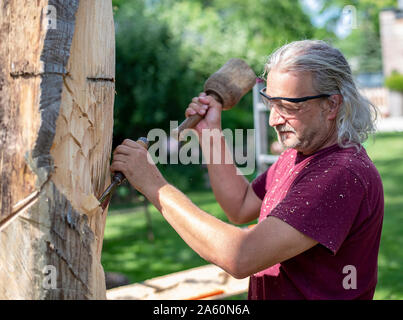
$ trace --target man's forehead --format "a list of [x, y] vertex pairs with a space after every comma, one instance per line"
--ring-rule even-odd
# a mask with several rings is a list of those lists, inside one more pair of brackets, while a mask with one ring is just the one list
[[271, 96], [296, 97], [304, 96], [313, 94], [315, 91], [313, 87], [312, 78], [312, 73], [307, 71], [288, 71], [276, 69], [273, 69], [268, 73], [266, 87], [267, 85], [267, 93]]

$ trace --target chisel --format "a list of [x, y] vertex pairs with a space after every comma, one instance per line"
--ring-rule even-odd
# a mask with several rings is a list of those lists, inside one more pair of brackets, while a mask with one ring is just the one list
[[[98, 200], [99, 201], [102, 208], [104, 210], [108, 204], [111, 196], [116, 188], [118, 186], [126, 179], [123, 173], [119, 172], [117, 172], [113, 175], [111, 183], [103, 193]], [[143, 146], [146, 150], [147, 148], [148, 150], [149, 144], [148, 140], [144, 137], [140, 137], [136, 142]]]

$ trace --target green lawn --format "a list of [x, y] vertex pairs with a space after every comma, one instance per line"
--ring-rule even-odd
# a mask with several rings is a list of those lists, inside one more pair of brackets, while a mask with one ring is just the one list
[[[128, 276], [131, 282], [135, 282], [142, 281], [146, 279], [207, 264], [208, 263], [201, 258], [181, 239], [170, 225], [165, 221], [157, 210], [153, 207], [149, 205], [152, 218], [152, 226], [155, 239], [152, 243], [149, 241], [147, 235], [147, 224], [145, 214], [141, 208], [135, 209], [137, 211], [131, 212], [125, 209], [125, 214], [118, 210], [110, 210], [105, 231], [103, 248], [102, 261], [105, 271], [113, 271], [120, 272]], [[214, 195], [210, 192], [189, 193], [188, 195], [193, 201], [205, 211], [215, 215], [221, 219], [225, 220], [225, 216], [215, 201]]]
[[385, 199], [385, 212], [379, 257], [378, 261], [379, 265], [378, 283], [374, 299], [403, 299], [403, 227], [403, 133], [385, 133], [376, 135], [375, 140], [369, 140], [366, 145], [368, 153], [378, 169], [381, 175], [384, 187]]
[[[136, 282], [174, 272], [199, 266], [207, 263], [191, 250], [154, 208], [150, 206], [155, 241], [149, 242], [147, 235], [147, 225], [145, 215], [141, 208], [120, 210], [110, 207], [105, 233], [102, 261], [105, 271], [113, 271], [122, 273], [129, 277], [131, 282]], [[403, 274], [402, 270], [403, 262], [403, 142], [403, 133], [377, 134], [375, 139], [371, 138], [365, 145], [369, 155], [377, 167], [383, 179], [385, 195], [385, 213], [379, 258], [379, 280], [374, 299], [403, 299]], [[223, 220], [227, 221], [224, 215], [211, 192], [188, 193], [192, 201], [204, 210]]]

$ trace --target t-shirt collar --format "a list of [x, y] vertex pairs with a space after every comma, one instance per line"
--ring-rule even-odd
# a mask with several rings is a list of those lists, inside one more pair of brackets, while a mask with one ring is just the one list
[[340, 148], [338, 144], [336, 142], [335, 144], [319, 150], [311, 154], [307, 155], [305, 155], [301, 152], [295, 150], [296, 152], [296, 158], [295, 162], [296, 164], [308, 158], [319, 155], [325, 153], [329, 151], [333, 151], [335, 149]]

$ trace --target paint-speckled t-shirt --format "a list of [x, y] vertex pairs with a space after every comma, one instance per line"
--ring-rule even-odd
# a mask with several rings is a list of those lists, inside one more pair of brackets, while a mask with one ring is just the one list
[[369, 158], [364, 148], [359, 151], [355, 148], [341, 148], [336, 144], [309, 156], [305, 156], [293, 149], [286, 150], [268, 170], [253, 181], [252, 186], [256, 194], [263, 200], [260, 213], [259, 222], [269, 216], [277, 217], [301, 232], [319, 242], [316, 246], [294, 257], [251, 276], [248, 295], [249, 299], [372, 299], [377, 281], [377, 263], [384, 208], [383, 189], [381, 179], [377, 170]]

